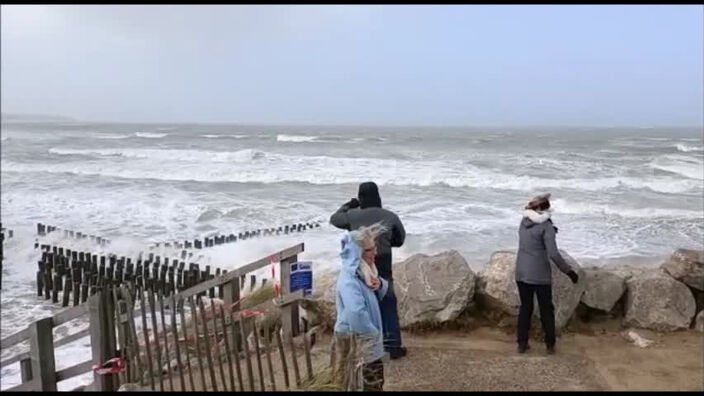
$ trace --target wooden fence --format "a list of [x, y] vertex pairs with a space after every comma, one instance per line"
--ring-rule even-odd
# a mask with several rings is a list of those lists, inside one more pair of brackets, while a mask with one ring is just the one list
[[[299, 244], [182, 290], [170, 289], [165, 294], [158, 294], [161, 285], [157, 282], [106, 284], [88, 298], [88, 304], [73, 306], [51, 317], [38, 320], [23, 330], [1, 340], [0, 347], [5, 349], [29, 339], [29, 351], [18, 354], [0, 363], [2, 367], [20, 362], [22, 383], [8, 390], [14, 391], [25, 390], [55, 391], [59, 382], [94, 370], [92, 390], [111, 391], [126, 383], [148, 383], [152, 389], [167, 390], [246, 390], [274, 390], [278, 389], [276, 377], [283, 378], [283, 389], [298, 386], [303, 379], [302, 364], [306, 366], [306, 378], [311, 379], [313, 375], [310, 353], [310, 333], [302, 335], [303, 359], [302, 363], [293, 339], [300, 334], [298, 302], [303, 298], [302, 292], [290, 293], [290, 265], [304, 249], [304, 244]], [[278, 262], [283, 297], [276, 299], [281, 318], [275, 325], [258, 319], [263, 317], [255, 311], [240, 309], [241, 278], [249, 273]], [[90, 335], [91, 359], [56, 372], [54, 349]], [[55, 341], [52, 331], [54, 327], [88, 315], [89, 328]], [[212, 298], [214, 288], [222, 288], [223, 306], [216, 307], [211, 299], [209, 309], [205, 308], [203, 296], [209, 291]], [[113, 373], [94, 369], [116, 358], [125, 364], [123, 368]], [[141, 336], [135, 319], [135, 315], [141, 316]], [[252, 338], [256, 346], [250, 350], [247, 335]], [[190, 310], [190, 322], [186, 321], [185, 310]], [[165, 320], [167, 311], [171, 320]], [[272, 365], [272, 352], [276, 357]]]

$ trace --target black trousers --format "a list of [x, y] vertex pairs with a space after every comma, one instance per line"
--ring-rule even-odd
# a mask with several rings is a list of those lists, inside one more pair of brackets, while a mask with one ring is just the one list
[[546, 346], [555, 346], [555, 330], [554, 307], [552, 300], [552, 285], [540, 285], [528, 284], [521, 282], [517, 282], [520, 300], [521, 304], [518, 318], [517, 341], [519, 345], [524, 345], [528, 344], [529, 334], [534, 306], [534, 294], [536, 294], [540, 311], [540, 317], [545, 338], [545, 342]]
[[363, 389], [365, 391], [382, 391], [384, 383], [384, 368], [383, 363], [381, 359], [375, 361], [368, 364], [364, 364], [362, 368], [363, 380], [364, 384]]

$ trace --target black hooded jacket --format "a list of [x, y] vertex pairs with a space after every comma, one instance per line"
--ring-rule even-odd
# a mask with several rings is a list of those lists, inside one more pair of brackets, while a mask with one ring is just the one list
[[377, 255], [375, 260], [380, 276], [388, 280], [392, 280], [392, 272], [391, 265], [392, 261], [391, 248], [402, 246], [405, 240], [405, 228], [396, 214], [388, 210], [382, 208], [377, 185], [373, 181], [360, 184], [358, 193], [359, 207], [350, 209], [347, 203], [343, 205], [330, 217], [330, 223], [336, 227], [351, 231], [363, 226], [368, 226], [380, 222], [387, 227], [387, 231], [378, 237], [377, 244]]

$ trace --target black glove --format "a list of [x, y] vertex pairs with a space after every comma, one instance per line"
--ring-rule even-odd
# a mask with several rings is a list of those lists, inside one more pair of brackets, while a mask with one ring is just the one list
[[577, 283], [579, 278], [578, 274], [574, 271], [569, 271], [566, 275], [570, 278], [573, 284], [575, 284]]
[[350, 209], [356, 208], [360, 206], [360, 204], [357, 198], [352, 198], [351, 200], [346, 203], [347, 207]]

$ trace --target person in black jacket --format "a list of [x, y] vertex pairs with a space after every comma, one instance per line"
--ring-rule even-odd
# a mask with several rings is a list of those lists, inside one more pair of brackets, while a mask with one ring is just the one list
[[534, 293], [537, 297], [541, 322], [545, 336], [545, 342], [548, 354], [555, 354], [555, 331], [554, 308], [552, 300], [552, 274], [550, 260], [554, 262], [558, 269], [570, 277], [573, 283], [578, 283], [578, 275], [564, 259], [558, 250], [555, 239], [557, 228], [551, 223], [550, 193], [534, 197], [525, 208], [519, 228], [519, 246], [516, 258], [515, 278], [517, 285], [521, 304], [518, 319], [517, 340], [519, 353], [524, 353], [529, 348], [528, 338], [533, 310]]
[[389, 287], [385, 297], [379, 301], [382, 316], [385, 350], [389, 352], [391, 358], [395, 359], [406, 355], [406, 348], [402, 346], [402, 342], [397, 309], [397, 300], [393, 289], [392, 259], [391, 248], [403, 246], [405, 238], [405, 230], [398, 216], [389, 210], [383, 209], [377, 186], [374, 182], [366, 182], [359, 185], [358, 196], [344, 204], [330, 217], [330, 223], [338, 228], [352, 231], [364, 226], [370, 226], [380, 221], [388, 230], [377, 237], [377, 253], [375, 261], [379, 276], [388, 281]]

